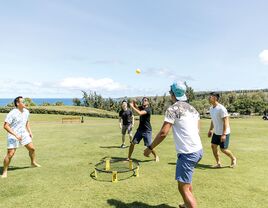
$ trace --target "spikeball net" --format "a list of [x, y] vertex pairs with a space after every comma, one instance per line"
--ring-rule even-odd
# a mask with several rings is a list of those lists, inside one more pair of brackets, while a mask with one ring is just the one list
[[137, 160], [130, 160], [119, 158], [104, 158], [103, 160], [95, 165], [94, 178], [97, 180], [102, 181], [106, 181], [117, 182], [121, 180], [124, 180], [133, 176], [139, 177], [139, 164]]

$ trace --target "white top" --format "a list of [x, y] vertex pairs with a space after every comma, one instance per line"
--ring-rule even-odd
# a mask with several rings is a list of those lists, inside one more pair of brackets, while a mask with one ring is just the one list
[[183, 153], [187, 154], [191, 153], [196, 152], [202, 149], [202, 144], [200, 139], [198, 126], [199, 118], [200, 120], [199, 114], [194, 107], [185, 102], [184, 102], [179, 101], [174, 104], [168, 108], [165, 114], [165, 121], [172, 124], [174, 141], [177, 153]]
[[[223, 122], [223, 118], [228, 117], [229, 115], [226, 108], [221, 104], [218, 104], [214, 107], [210, 107], [210, 113], [212, 120], [214, 128], [214, 133], [217, 135], [222, 135], [223, 133], [223, 127], [224, 123]], [[230, 127], [228, 126], [225, 133], [228, 134], [230, 133]]]
[[[22, 113], [21, 111], [20, 111], [16, 108], [15, 108], [8, 113], [6, 117], [5, 122], [8, 123], [12, 130], [18, 135], [23, 136], [21, 135], [29, 134], [27, 130], [26, 131], [26, 126], [29, 116], [29, 112], [28, 110], [24, 108]], [[8, 138], [12, 138], [17, 139], [12, 134], [8, 133]]]

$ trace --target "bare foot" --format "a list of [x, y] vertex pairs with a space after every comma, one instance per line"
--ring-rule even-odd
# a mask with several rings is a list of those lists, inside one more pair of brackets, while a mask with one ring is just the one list
[[231, 163], [230, 168], [234, 168], [237, 164], [237, 160], [238, 159], [234, 158]]
[[159, 162], [160, 160], [159, 156], [156, 156], [155, 158], [155, 162]]
[[221, 168], [221, 164], [219, 163], [217, 164], [212, 166], [212, 168]]
[[7, 178], [7, 172], [6, 172], [2, 174], [1, 178]]
[[41, 165], [39, 165], [39, 164], [35, 162], [36, 163], [32, 163], [31, 166], [31, 167], [35, 168], [33, 167], [41, 167]]

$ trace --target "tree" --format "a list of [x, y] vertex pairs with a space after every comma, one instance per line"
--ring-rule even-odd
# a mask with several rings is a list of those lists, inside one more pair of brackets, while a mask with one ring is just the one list
[[186, 95], [188, 99], [189, 102], [193, 101], [195, 98], [195, 94], [193, 88], [187, 85], [186, 80], [184, 83], [186, 87]]
[[73, 98], [73, 100], [72, 101], [74, 106], [81, 106], [81, 100], [78, 98]]

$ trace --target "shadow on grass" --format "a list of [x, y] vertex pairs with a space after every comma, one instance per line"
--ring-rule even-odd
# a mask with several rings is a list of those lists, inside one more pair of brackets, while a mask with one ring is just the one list
[[[211, 167], [213, 166], [211, 165], [198, 163], [196, 167], [195, 168], [203, 170], [206, 169], [215, 169], [213, 170], [218, 169], [231, 168], [228, 166], [223, 166], [220, 168]], [[176, 163], [167, 163], [170, 165], [176, 165]]]
[[[17, 170], [30, 168], [30, 166], [19, 167], [13, 166], [9, 166], [8, 171], [12, 171]], [[3, 166], [1, 166], [0, 169], [0, 173], [4, 172], [3, 171]]]
[[[104, 148], [111, 149], [116, 148], [120, 149], [122, 147], [119, 146], [100, 146], [100, 148]], [[122, 148], [122, 149], [123, 149], [124, 148]]]
[[125, 203], [121, 201], [113, 199], [108, 199], [107, 202], [110, 205], [115, 207], [116, 208], [175, 208], [175, 207], [167, 205], [168, 204], [153, 205], [149, 205], [145, 203], [136, 201], [134, 202], [129, 203]]
[[202, 164], [198, 163], [200, 164], [197, 164], [196, 168], [198, 169], [202, 169], [200, 170], [205, 169], [211, 169], [218, 170], [216, 169], [220, 170], [218, 169], [230, 168], [230, 166], [223, 166], [219, 168], [212, 167], [212, 165]]

